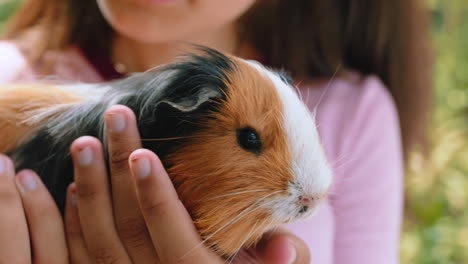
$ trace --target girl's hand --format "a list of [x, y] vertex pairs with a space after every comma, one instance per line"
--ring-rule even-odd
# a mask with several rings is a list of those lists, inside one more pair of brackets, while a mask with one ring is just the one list
[[4, 155], [0, 155], [0, 263], [58, 263], [56, 264], [68, 263], [68, 255], [63, 226], [62, 218], [56, 205], [49, 193], [36, 174], [31, 171], [26, 170], [21, 172], [15, 177], [15, 173], [12, 161]]
[[[134, 115], [131, 110], [123, 106], [115, 106], [108, 110], [105, 115], [109, 148], [110, 169], [112, 176], [109, 184], [101, 142], [91, 137], [81, 137], [72, 144], [71, 151], [75, 168], [75, 185], [71, 185], [66, 208], [66, 228], [72, 262], [83, 263], [93, 261], [99, 263], [221, 263], [225, 262], [210, 250], [204, 247], [190, 216], [179, 199], [171, 181], [158, 158], [153, 152], [142, 149]], [[286, 263], [308, 263], [308, 251], [303, 242], [290, 234], [280, 233], [263, 242], [260, 247], [242, 253], [238, 258], [243, 258], [243, 263], [249, 260], [253, 262]]]
[[[16, 178], [12, 162], [5, 155], [0, 155], [0, 263], [66, 263], [70, 261], [75, 263], [170, 263], [178, 261], [182, 263], [215, 263], [224, 261], [209, 250], [202, 246], [201, 241], [188, 213], [180, 201], [169, 178], [155, 154], [146, 150], [132, 151], [140, 147], [138, 133], [134, 116], [130, 109], [118, 105], [107, 112], [109, 148], [112, 176], [112, 198], [109, 189], [101, 143], [94, 138], [84, 137], [79, 139], [71, 146], [75, 167], [76, 187], [73, 183], [69, 189], [66, 208], [66, 235], [60, 214], [51, 196], [36, 174], [27, 170], [20, 172]], [[233, 263], [309, 263], [309, 252], [304, 242], [296, 237], [286, 232], [278, 232], [267, 236], [259, 243], [258, 247], [243, 251], [235, 259]]]

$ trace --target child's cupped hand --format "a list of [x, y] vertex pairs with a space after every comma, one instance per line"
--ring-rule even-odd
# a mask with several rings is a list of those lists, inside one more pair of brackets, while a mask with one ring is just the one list
[[[7, 157], [0, 156], [0, 263], [174, 263], [225, 263], [226, 261], [204, 246], [188, 212], [180, 201], [172, 184], [158, 157], [152, 152], [141, 148], [135, 117], [131, 110], [123, 106], [115, 106], [107, 111], [105, 117], [106, 122], [110, 171], [112, 177], [108, 177], [102, 146], [97, 139], [90, 137], [79, 138], [71, 146], [74, 168], [75, 181], [68, 189], [64, 222], [54, 202], [37, 175], [30, 171], [20, 172], [15, 178], [13, 166]], [[256, 247], [241, 251], [231, 263], [310, 263], [309, 250], [303, 241], [283, 229], [267, 234]]]

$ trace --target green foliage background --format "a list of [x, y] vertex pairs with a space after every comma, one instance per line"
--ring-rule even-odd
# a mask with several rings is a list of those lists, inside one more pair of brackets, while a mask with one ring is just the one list
[[429, 131], [432, 145], [429, 162], [425, 163], [420, 156], [415, 155], [409, 164], [408, 173], [406, 179], [406, 207], [404, 229], [401, 246], [402, 263], [441, 264], [468, 263], [468, 0], [430, 0], [427, 4], [433, 15], [433, 24], [432, 33], [436, 57], [435, 79], [435, 109], [432, 126]]
[[[433, 122], [429, 132], [431, 139], [431, 148], [429, 162], [425, 162], [419, 154], [415, 153], [409, 164], [406, 179], [406, 205], [404, 226], [401, 245], [401, 255], [402, 263], [409, 264], [457, 264], [468, 263], [468, 78], [468, 0], [426, 0], [427, 4], [433, 15], [432, 35], [436, 57], [436, 70], [434, 75], [436, 95]], [[21, 0], [0, 0], [0, 32], [5, 21], [19, 4]]]
[[3, 29], [4, 25], [4, 24], [7, 19], [15, 9], [21, 1], [17, 0], [0, 0], [0, 31]]

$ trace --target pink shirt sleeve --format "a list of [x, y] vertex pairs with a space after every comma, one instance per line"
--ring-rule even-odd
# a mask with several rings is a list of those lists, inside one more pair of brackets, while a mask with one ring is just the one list
[[334, 264], [392, 264], [399, 263], [399, 245], [403, 198], [403, 171], [400, 132], [397, 112], [391, 97], [380, 80], [374, 77], [369, 77], [362, 80], [361, 87], [354, 87], [354, 92], [346, 93], [345, 107], [338, 107], [342, 112], [344, 118], [340, 118], [339, 130], [334, 132], [338, 139], [339, 145], [334, 144], [336, 161], [335, 168], [336, 177], [330, 200], [335, 216]]
[[17, 47], [13, 43], [5, 41], [0, 41], [0, 84], [5, 83], [12, 82], [22, 77], [19, 75], [24, 75], [27, 64], [26, 60]]
[[45, 61], [54, 61], [53, 66], [47, 75], [39, 74], [38, 68], [30, 65], [21, 51], [15, 43], [10, 41], [0, 41], [0, 84], [16, 82], [31, 82], [39, 80], [62, 83], [65, 82], [102, 82], [103, 80], [100, 75], [83, 55], [77, 47], [73, 46], [59, 52], [50, 51], [44, 54], [43, 59], [38, 65], [44, 64]]

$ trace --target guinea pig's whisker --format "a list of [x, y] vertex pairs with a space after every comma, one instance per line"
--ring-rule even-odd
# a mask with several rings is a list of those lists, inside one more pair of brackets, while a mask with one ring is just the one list
[[195, 138], [198, 136], [185, 136], [183, 137], [177, 137], [167, 138], [163, 138], [147, 139], [141, 139], [141, 141], [157, 141], [174, 140], [190, 138]]
[[302, 80], [300, 81], [296, 84], [293, 86], [299, 96], [300, 100], [303, 101], [303, 98], [301, 90], [299, 88], [300, 84], [304, 81]]
[[[244, 246], [247, 248], [251, 247], [254, 243], [256, 241], [261, 238], [264, 234], [262, 233], [257, 234], [254, 238], [251, 243], [244, 245], [246, 241], [249, 237], [251, 233], [256, 233], [251, 231], [254, 229], [252, 228], [250, 232], [246, 235], [246, 239], [242, 242], [238, 249], [230, 258], [232, 258], [230, 264], [234, 258], [238, 255], [243, 246]], [[269, 226], [273, 223], [273, 219], [272, 219], [268, 222], [267, 220], [263, 220], [257, 227], [256, 231], [261, 230], [263, 230]], [[255, 257], [255, 255], [250, 255], [253, 257]], [[258, 223], [258, 220], [254, 226]], [[242, 263], [246, 263], [244, 262], [239, 262]]]
[[231, 225], [236, 223], [245, 216], [261, 208], [262, 207], [254, 207], [264, 200], [269, 197], [275, 194], [282, 192], [284, 192], [283, 190], [279, 190], [264, 196], [260, 198], [252, 204], [243, 210], [235, 217], [229, 221], [219, 228], [214, 232], [207, 237], [200, 243], [181, 257], [182, 259], [186, 257], [186, 256], [190, 254], [199, 247], [204, 244], [210, 239], [218, 233]]
[[294, 86], [299, 87], [300, 87], [300, 86], [304, 80], [305, 79], [300, 79], [302, 80], [298, 81], [296, 85]]
[[[275, 226], [271, 229], [266, 231], [270, 231], [268, 235], [266, 236], [269, 238], [271, 238], [273, 234], [277, 231], [278, 228], [279, 230], [279, 226]], [[265, 227], [271, 226], [274, 220], [273, 217], [270, 221]], [[263, 235], [262, 233], [261, 235]]]
[[350, 180], [354, 179], [354, 177], [358, 176], [356, 175], [355, 174], [353, 178], [353, 176], [343, 177], [337, 180], [334, 180], [334, 183], [343, 183]]
[[150, 68], [145, 71], [144, 72], [144, 73], [148, 73], [148, 72], [162, 68], [170, 64], [167, 63], [165, 64], [161, 64], [154, 66]]
[[213, 197], [207, 199], [207, 201], [208, 201], [224, 197], [233, 196], [241, 194], [257, 192], [268, 191], [273, 191], [270, 189], [258, 189], [256, 190], [240, 191], [238, 192], [226, 194]]
[[[269, 222], [268, 219], [263, 220], [263, 222], [258, 226], [257, 230], [264, 230], [273, 223], [273, 218], [271, 218]], [[246, 247], [250, 247], [251, 246], [265, 234], [263, 233], [258, 233], [254, 238], [250, 244], [246, 245]]]
[[344, 159], [345, 158], [351, 157], [351, 155], [343, 153], [344, 154], [339, 155], [337, 158], [334, 162], [335, 164], [340, 161]]
[[[215, 235], [221, 231], [225, 228], [230, 226], [230, 225], [234, 224], [244, 217], [245, 216], [255, 211], [261, 207], [252, 208], [252, 210], [251, 207], [253, 206], [251, 205], [245, 209], [237, 216], [232, 219], [227, 223], [225, 224], [210, 235], [192, 249], [182, 256], [181, 259], [185, 258], [187, 256], [199, 247], [204, 244]], [[251, 209], [251, 210], [246, 212], [244, 212], [248, 209]]]
[[[356, 160], [356, 158], [352, 157], [347, 157], [347, 159], [346, 160], [342, 159], [337, 161], [332, 165], [331, 166], [333, 170], [333, 171], [337, 171], [343, 168], [343, 167], [351, 162]], [[347, 176], [349, 177], [342, 177], [338, 180], [334, 180], [334, 182], [342, 182], [351, 178], [351, 176]], [[336, 164], [339, 162], [341, 162], [341, 164]]]
[[[341, 168], [346, 165], [350, 162], [356, 159], [351, 158], [345, 159], [343, 159], [339, 161], [334, 162], [334, 164], [329, 166], [331, 166], [334, 170], [342, 169]], [[339, 164], [337, 163], [342, 162]]]
[[305, 102], [307, 105], [310, 101], [310, 93], [311, 89], [309, 87], [307, 90], [306, 100]]
[[[269, 222], [268, 219], [266, 219], [258, 226], [258, 230], [265, 230], [267, 227], [272, 225], [274, 219], [272, 217]], [[261, 239], [262, 236], [264, 236], [264, 233], [260, 233], [256, 235], [252, 241], [256, 241], [260, 239]], [[252, 246], [253, 242], [250, 244], [245, 246], [248, 247]]]
[[178, 118], [178, 120], [182, 122], [187, 123], [194, 125], [199, 125], [199, 124], [192, 122], [188, 120]]
[[334, 198], [332, 197], [342, 196], [340, 194], [332, 192], [327, 192], [327, 196], [331, 198], [332, 199]]
[[283, 190], [281, 190], [269, 194], [259, 199], [251, 205], [249, 206], [239, 213], [239, 215], [230, 220], [230, 221], [221, 227], [216, 231], [204, 240], [206, 241], [223, 229], [227, 227], [232, 224], [236, 223], [237, 222], [243, 217], [260, 208], [261, 207], [254, 208], [250, 211], [248, 210], [257, 205], [262, 201], [271, 196], [280, 192], [283, 192]]
[[225, 263], [230, 262], [227, 264], [231, 264], [232, 262], [236, 257], [239, 252], [242, 248], [242, 244], [243, 246], [247, 240], [252, 232], [254, 230], [258, 223], [258, 220], [257, 220], [245, 237], [244, 239], [237, 249], [236, 249], [232, 255], [227, 258], [224, 262]]
[[232, 262], [235, 258], [239, 252], [242, 248], [242, 247], [248, 239], [257, 225], [259, 221], [260, 220], [257, 220], [245, 237], [245, 238], [234, 253], [228, 258], [226, 259], [225, 264], [229, 259], [229, 264], [233, 263]]
[[320, 96], [318, 101], [313, 110], [312, 113], [314, 117], [315, 118], [317, 111], [318, 108], [325, 95], [333, 83], [336, 77], [336, 76], [340, 69], [342, 65], [342, 62], [340, 62], [335, 70], [335, 71], [329, 81], [324, 91]]
[[184, 136], [178, 137], [160, 138], [143, 138], [125, 137], [121, 137], [118, 139], [121, 143], [125, 144], [129, 142], [134, 142], [135, 140], [144, 141], [159, 141], [172, 140], [176, 140], [190, 138], [201, 138], [201, 136], [197, 135], [199, 136]]

